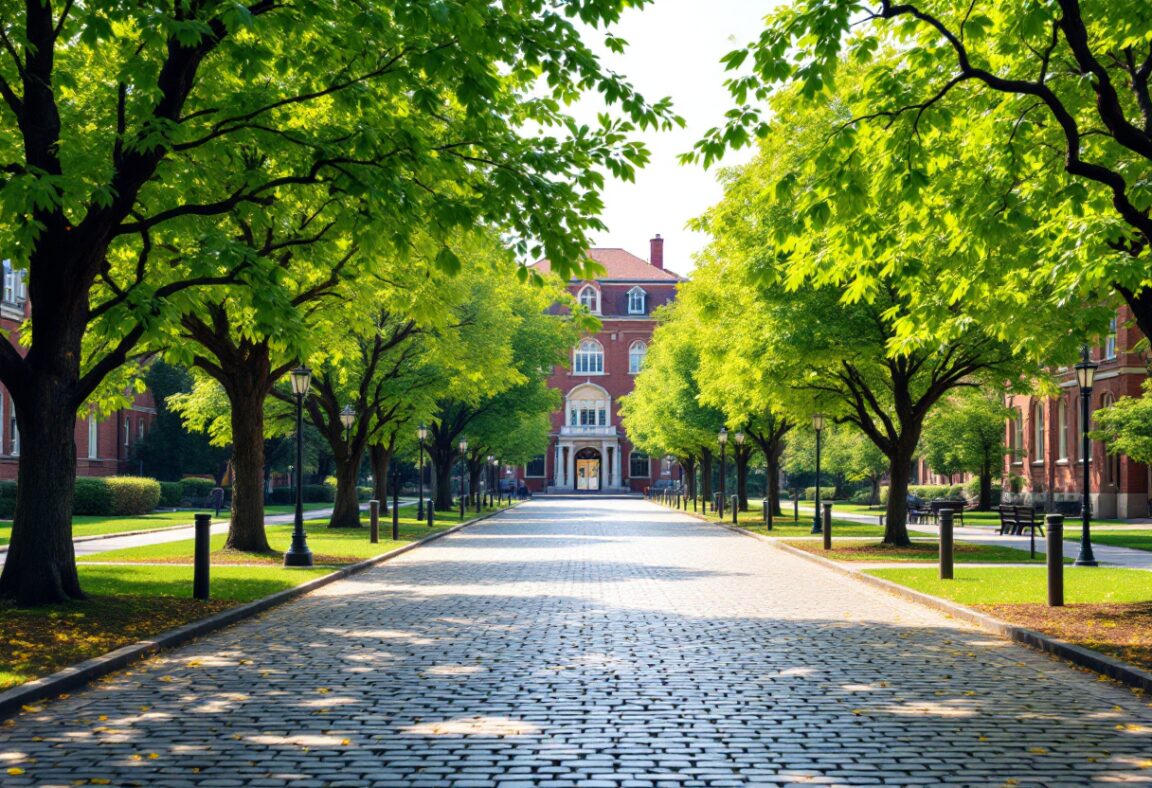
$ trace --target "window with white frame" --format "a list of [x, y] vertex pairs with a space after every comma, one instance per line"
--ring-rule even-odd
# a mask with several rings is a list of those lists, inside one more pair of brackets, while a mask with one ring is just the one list
[[1068, 457], [1068, 443], [1069, 431], [1067, 405], [1063, 397], [1059, 402], [1057, 411], [1058, 447], [1059, 460], [1067, 461]]
[[124, 444], [125, 448], [129, 448], [131, 444], [131, 416], [126, 416], [124, 420]]
[[647, 352], [648, 347], [644, 341], [637, 341], [632, 343], [629, 349], [629, 373], [633, 375], [637, 374], [641, 371]]
[[88, 446], [87, 455], [89, 459], [94, 459], [98, 458], [98, 422], [94, 412], [90, 411], [87, 420]]
[[646, 314], [646, 292], [638, 286], [631, 289], [628, 293], [628, 314], [639, 315]]
[[604, 370], [604, 352], [600, 343], [592, 339], [584, 339], [579, 345], [574, 354], [574, 371], [579, 374], [602, 374]]
[[145, 419], [141, 415], [138, 420], [137, 436], [138, 440], [142, 440], [145, 436], [146, 430], [146, 426]]
[[534, 457], [530, 462], [525, 465], [525, 477], [530, 478], [541, 478], [545, 476], [545, 456], [542, 454]]
[[1045, 449], [1044, 414], [1044, 407], [1043, 403], [1036, 403], [1033, 409], [1033, 460], [1036, 462], [1043, 462]]
[[1022, 462], [1024, 449], [1023, 445], [1024, 441], [1024, 434], [1023, 417], [1021, 409], [1015, 407], [1012, 428], [1012, 439], [1013, 461], [1016, 465]]
[[600, 294], [596, 287], [592, 285], [587, 285], [579, 291], [578, 298], [580, 304], [593, 313], [600, 313]]
[[20, 435], [17, 420], [15, 414], [13, 414], [10, 419], [11, 448], [10, 453], [13, 456], [18, 456], [20, 453]]
[[650, 460], [648, 454], [638, 451], [633, 451], [630, 456], [629, 469], [629, 476], [635, 478], [646, 478], [650, 476]]
[[1110, 322], [1108, 335], [1106, 336], [1104, 358], [1107, 360], [1115, 359], [1117, 355], [1117, 320], [1114, 316]]
[[2, 301], [9, 303], [16, 303], [17, 273], [9, 260], [4, 260], [2, 264], [3, 268], [3, 284]]

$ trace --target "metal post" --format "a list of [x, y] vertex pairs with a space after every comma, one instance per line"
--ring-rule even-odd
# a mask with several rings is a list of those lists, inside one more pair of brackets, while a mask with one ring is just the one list
[[738, 523], [738, 512], [739, 508], [738, 503], [738, 495], [732, 495], [732, 524], [737, 525]]
[[400, 476], [399, 469], [395, 469], [393, 473], [392, 521], [392, 541], [399, 541], [399, 509], [398, 502], [400, 483]]
[[433, 499], [429, 497], [428, 501], [427, 514], [427, 526], [430, 528], [434, 527], [435, 515], [434, 510]]
[[724, 501], [726, 490], [726, 443], [721, 443], [721, 462], [719, 482], [720, 482], [720, 491], [717, 509], [718, 518], [722, 521], [724, 518]]
[[464, 463], [463, 454], [461, 454], [461, 458], [459, 462], [459, 518], [462, 523], [464, 519], [466, 503], [465, 498], [464, 475]]
[[954, 573], [953, 514], [953, 510], [945, 508], [939, 511], [939, 579], [953, 579]]
[[1064, 606], [1063, 579], [1063, 536], [1064, 516], [1057, 514], [1050, 514], [1046, 516], [1047, 536], [1047, 552], [1046, 557], [1047, 569], [1048, 605], [1053, 607]]
[[816, 481], [814, 505], [815, 512], [812, 534], [821, 534], [821, 526], [820, 511], [821, 507], [820, 492], [821, 494], [820, 485], [821, 480], [820, 471], [822, 430], [817, 429], [816, 431]]
[[798, 522], [798, 512], [799, 490], [795, 488], [793, 492], [794, 516], [794, 522]]
[[771, 504], [771, 496], [763, 501], [763, 508], [762, 513], [767, 532], [773, 530], [773, 514]]
[[[419, 457], [418, 480], [418, 501], [417, 522], [423, 521], [425, 516], [424, 511], [423, 483], [424, 475], [424, 442], [422, 438], [419, 442]], [[420, 428], [423, 429], [423, 424]]]
[[1091, 391], [1081, 389], [1081, 420], [1082, 443], [1081, 458], [1083, 465], [1083, 494], [1081, 518], [1082, 522], [1082, 528], [1080, 552], [1075, 561], [1076, 566], [1094, 567], [1098, 565], [1093, 552], [1090, 533], [1091, 508], [1090, 495], [1090, 470], [1091, 448], [1088, 427]]
[[833, 503], [823, 503], [823, 524], [822, 528], [823, 540], [823, 549], [828, 550], [832, 550], [832, 513]]
[[294, 528], [291, 546], [284, 556], [284, 566], [301, 567], [311, 567], [313, 563], [313, 556], [307, 545], [303, 522], [303, 504], [302, 497], [303, 475], [303, 419], [302, 415], [304, 395], [297, 393], [296, 446], [296, 492]]
[[211, 528], [211, 514], [194, 514], [194, 563], [193, 598], [199, 600], [208, 600], [210, 595], [210, 576]]
[[370, 526], [370, 543], [375, 544], [379, 543], [379, 523], [380, 501], [376, 499], [369, 500]]

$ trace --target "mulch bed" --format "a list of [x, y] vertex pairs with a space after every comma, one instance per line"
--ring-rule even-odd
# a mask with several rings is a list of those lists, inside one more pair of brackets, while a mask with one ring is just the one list
[[[787, 541], [787, 545], [812, 553], [834, 559], [855, 558], [874, 560], [878, 562], [900, 560], [935, 560], [939, 554], [939, 547], [935, 541], [925, 542], [915, 542], [910, 546], [903, 547], [887, 545], [878, 542], [864, 543], [838, 541], [834, 537], [831, 551], [825, 551], [819, 539]], [[977, 560], [988, 553], [988, 549], [981, 545], [959, 542], [954, 544], [954, 557], [958, 560], [968, 557]]]
[[193, 621], [235, 606], [238, 602], [227, 600], [202, 601], [165, 597], [94, 596], [85, 601], [72, 603], [58, 608], [21, 608], [8, 603], [0, 603], [0, 689], [5, 689]]
[[1079, 604], [1053, 608], [1041, 604], [973, 605], [973, 608], [1005, 621], [1039, 631], [1062, 640], [1099, 651], [1146, 670], [1152, 670], [1152, 602], [1123, 604]]

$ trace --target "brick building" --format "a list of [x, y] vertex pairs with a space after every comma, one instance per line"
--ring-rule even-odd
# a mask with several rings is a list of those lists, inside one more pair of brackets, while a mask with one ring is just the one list
[[[641, 369], [655, 325], [651, 312], [674, 299], [681, 277], [664, 268], [663, 239], [658, 235], [650, 241], [650, 257], [647, 261], [621, 248], [593, 248], [587, 254], [605, 269], [595, 280], [571, 279], [567, 289], [602, 321], [601, 331], [583, 338], [573, 350], [569, 368], [556, 367], [548, 383], [563, 394], [563, 408], [552, 416], [553, 429], [548, 450], [518, 472], [532, 491], [581, 492], [623, 492], [644, 490], [661, 471], [661, 462], [633, 448], [619, 423], [619, 399], [632, 391], [634, 377]], [[542, 260], [533, 266], [542, 271], [550, 270], [549, 260]]]
[[[75, 435], [78, 476], [101, 476], [136, 473], [131, 458], [136, 443], [146, 435], [156, 412], [150, 393], [137, 394], [132, 406], [104, 419], [92, 417], [78, 419]], [[0, 292], [0, 328], [14, 343], [22, 322], [30, 316], [24, 272], [14, 270], [6, 259], [2, 264], [3, 283]], [[0, 479], [15, 479], [17, 475], [21, 440], [11, 399], [6, 389], [0, 386]]]
[[[1007, 443], [1015, 452], [1005, 462], [1005, 476], [1022, 478], [1020, 498], [1039, 505], [1047, 501], [1077, 501], [1082, 495], [1080, 396], [1073, 368], [1063, 367], [1056, 371], [1061, 394], [1052, 398], [1010, 396], [1007, 404], [1015, 411], [1007, 426]], [[1092, 359], [1099, 364], [1090, 398], [1090, 412], [1106, 407], [1122, 396], [1140, 397], [1141, 385], [1149, 373], [1149, 359], [1146, 353], [1131, 350], [1144, 337], [1136, 326], [1130, 326], [1131, 314], [1127, 306], [1119, 310], [1102, 345], [1091, 349]], [[1090, 496], [1096, 517], [1149, 517], [1150, 468], [1127, 457], [1109, 455], [1102, 443], [1093, 440], [1090, 462]]]

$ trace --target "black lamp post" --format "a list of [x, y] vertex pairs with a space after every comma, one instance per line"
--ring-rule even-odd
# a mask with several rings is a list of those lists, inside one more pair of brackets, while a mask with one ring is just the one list
[[465, 457], [468, 447], [468, 443], [466, 438], [461, 438], [458, 445], [459, 453], [459, 472], [460, 486], [459, 491], [460, 497], [459, 502], [461, 522], [464, 519], [466, 503], [465, 498]]
[[726, 427], [722, 427], [719, 432], [718, 436], [718, 440], [721, 450], [721, 456], [720, 479], [719, 478], [720, 489], [719, 504], [717, 508], [717, 514], [722, 521], [724, 517], [724, 506], [726, 491], [726, 447], [728, 435]]
[[[495, 505], [499, 495], [499, 491], [498, 487], [499, 477], [498, 468], [500, 463], [499, 459], [494, 456], [490, 456], [490, 467], [489, 476], [490, 480], [489, 501], [489, 505]], [[493, 496], [493, 492], [497, 493], [497, 496]]]
[[417, 434], [419, 446], [418, 489], [418, 505], [417, 518], [418, 522], [425, 520], [424, 505], [423, 487], [424, 465], [424, 446], [428, 431], [425, 425], [421, 423], [417, 430]]
[[297, 407], [296, 420], [296, 487], [294, 528], [291, 546], [284, 556], [284, 566], [289, 567], [309, 567], [313, 565], [313, 556], [307, 544], [304, 528], [302, 492], [303, 444], [303, 423], [302, 416], [304, 400], [310, 388], [311, 370], [303, 365], [290, 372], [291, 384]]
[[[742, 430], [737, 430], [733, 437], [737, 447], [737, 452], [739, 452], [741, 447], [745, 444], [746, 436]], [[737, 488], [736, 492], [738, 499], [737, 503], [739, 508], [745, 503], [740, 497], [741, 491], [739, 482], [740, 474], [739, 466], [738, 464], [737, 473]]]
[[821, 442], [821, 438], [822, 432], [825, 426], [825, 419], [822, 413], [813, 414], [812, 423], [816, 436], [816, 477], [815, 500], [815, 511], [813, 523], [812, 534], [822, 534], [822, 529], [821, 516], [820, 485], [821, 481], [820, 474]]
[[1074, 366], [1081, 397], [1081, 415], [1080, 422], [1082, 438], [1081, 458], [1083, 465], [1082, 517], [1082, 530], [1080, 551], [1074, 565], [1094, 567], [1098, 565], [1093, 553], [1090, 534], [1091, 509], [1090, 504], [1090, 470], [1091, 448], [1088, 426], [1090, 415], [1090, 397], [1098, 364], [1091, 361], [1088, 347], [1084, 345], [1081, 362]]

